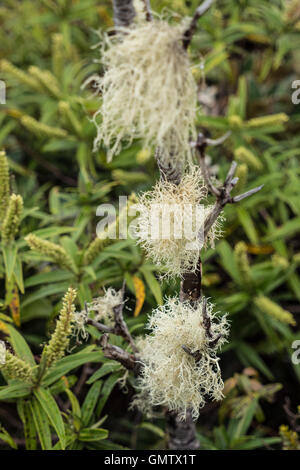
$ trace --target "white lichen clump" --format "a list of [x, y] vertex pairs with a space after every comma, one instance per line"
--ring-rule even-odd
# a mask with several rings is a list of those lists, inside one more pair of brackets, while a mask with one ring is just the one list
[[101, 52], [101, 60], [105, 70], [104, 74], [96, 79], [98, 90], [102, 98], [102, 105], [94, 117], [98, 132], [95, 141], [95, 148], [102, 144], [108, 148], [107, 158], [109, 162], [115, 154], [119, 153], [123, 144], [131, 144], [134, 138], [142, 139], [144, 147], [161, 146], [164, 150], [164, 155], [182, 161], [191, 161], [190, 139], [195, 139], [195, 120], [197, 104], [197, 88], [192, 73], [188, 56], [182, 45], [184, 25], [171, 25], [162, 20], [155, 20], [136, 25], [129, 29], [121, 29], [120, 34], [112, 38], [106, 35]]
[[113, 325], [114, 319], [114, 308], [118, 306], [124, 302], [123, 297], [122, 291], [117, 291], [110, 287], [105, 291], [104, 295], [96, 298], [86, 304], [86, 309], [82, 311], [75, 313], [74, 328], [77, 339], [80, 335], [83, 339], [87, 339], [88, 334], [86, 330], [86, 325], [89, 318], [91, 318], [96, 321], [103, 323], [110, 326]]
[[6, 360], [6, 347], [4, 342], [2, 341], [0, 341], [0, 364], [5, 364]]
[[[200, 408], [204, 406], [206, 399], [221, 400], [223, 396], [222, 391], [224, 387], [216, 354], [217, 350], [226, 340], [228, 333], [228, 322], [225, 315], [217, 319], [212, 303], [207, 305], [207, 314], [211, 320], [210, 335], [207, 334], [202, 309], [202, 303], [199, 303], [195, 309], [187, 302], [181, 302], [176, 298], [168, 300], [166, 304], [155, 310], [147, 325], [153, 332], [138, 342], [140, 360], [143, 364], [141, 374], [138, 380], [139, 392], [134, 402], [142, 411], [151, 414], [151, 408], [157, 406], [164, 406], [169, 410], [178, 412], [183, 420], [190, 409], [195, 420], [198, 416]], [[185, 352], [182, 345], [190, 350], [191, 354]]]
[[212, 206], [206, 202], [207, 190], [203, 183], [200, 170], [195, 168], [182, 178], [178, 185], [165, 181], [159, 181], [152, 190], [141, 195], [138, 199], [137, 208], [140, 214], [135, 223], [134, 236], [137, 242], [145, 249], [146, 253], [158, 266], [163, 267], [166, 276], [180, 276], [184, 273], [193, 272], [197, 269], [200, 252], [203, 247], [214, 246], [214, 241], [221, 235], [220, 218], [215, 222], [204, 240], [204, 221], [212, 210]]

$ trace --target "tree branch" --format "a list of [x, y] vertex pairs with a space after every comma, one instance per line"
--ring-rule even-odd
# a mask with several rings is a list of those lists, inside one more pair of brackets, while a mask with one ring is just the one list
[[151, 0], [143, 0], [144, 5], [144, 9], [146, 17], [146, 21], [150, 22], [153, 19], [151, 10], [150, 1]]
[[113, 0], [114, 22], [116, 27], [128, 27], [132, 22], [136, 14], [133, 4], [133, 0]]
[[111, 345], [108, 341], [108, 334], [105, 333], [99, 340], [99, 344], [103, 351], [105, 357], [109, 359], [114, 360], [118, 362], [124, 366], [127, 370], [137, 371], [140, 367], [134, 354], [131, 354], [117, 346]]
[[184, 32], [183, 39], [183, 46], [185, 50], [187, 49], [197, 28], [197, 23], [201, 16], [210, 8], [213, 3], [213, 0], [205, 0], [196, 10], [190, 24], [189, 28]]
[[197, 141], [194, 145], [196, 148], [199, 155], [199, 162], [204, 181], [212, 195], [216, 196], [216, 201], [211, 212], [208, 216], [204, 224], [204, 239], [206, 238], [212, 226], [222, 211], [226, 204], [231, 203], [236, 203], [254, 194], [262, 189], [263, 185], [254, 188], [241, 195], [232, 197], [231, 192], [238, 180], [238, 178], [234, 176], [237, 166], [237, 162], [233, 161], [228, 172], [223, 185], [218, 188], [214, 186], [210, 179], [208, 168], [206, 167], [205, 156], [205, 150], [208, 145], [218, 145], [223, 142], [230, 134], [228, 133], [216, 140], [208, 139], [200, 132], [198, 135]]

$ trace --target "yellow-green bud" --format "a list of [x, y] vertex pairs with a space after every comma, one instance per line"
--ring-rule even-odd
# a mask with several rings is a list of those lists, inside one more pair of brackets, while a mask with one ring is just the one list
[[36, 79], [32, 77], [27, 73], [16, 67], [11, 63], [5, 59], [0, 60], [0, 70], [11, 75], [17, 79], [20, 82], [40, 92], [42, 91], [42, 88], [40, 84]]
[[228, 118], [228, 119], [230, 126], [233, 128], [239, 129], [242, 128], [243, 124], [243, 122], [239, 115], [233, 115]]
[[283, 124], [289, 120], [289, 117], [284, 113], [279, 113], [277, 114], [276, 114], [254, 118], [247, 121], [247, 127], [252, 127], [250, 128], [257, 127], [264, 127]]
[[15, 237], [18, 232], [21, 220], [21, 217], [23, 209], [23, 200], [20, 195], [12, 194], [10, 197], [6, 215], [4, 219], [1, 232], [2, 236], [2, 240], [4, 244], [12, 242], [15, 238]]
[[254, 299], [255, 305], [264, 313], [274, 318], [275, 318], [283, 323], [289, 324], [293, 326], [296, 324], [295, 320], [292, 314], [284, 309], [276, 303], [264, 296], [260, 295]]
[[6, 350], [5, 357], [5, 361], [0, 362], [0, 368], [6, 376], [11, 379], [17, 379], [22, 380], [28, 383], [32, 383], [34, 376], [33, 372], [33, 368], [27, 363], [13, 354]]
[[[134, 193], [129, 197], [127, 205], [120, 213], [114, 222], [112, 222], [104, 232], [107, 236], [104, 238], [98, 237], [93, 240], [88, 247], [84, 255], [83, 262], [86, 266], [87, 265], [94, 261], [94, 260], [103, 249], [105, 247], [110, 244], [115, 237], [118, 237], [118, 234], [120, 222], [127, 214], [127, 212], [130, 206], [136, 203], [136, 197]], [[131, 219], [129, 216], [128, 223]]]
[[45, 89], [52, 95], [58, 99], [61, 95], [61, 91], [60, 93], [59, 85], [54, 75], [50, 72], [46, 70], [42, 70], [35, 66], [31, 66], [28, 70], [31, 76], [33, 76], [36, 80], [40, 82]]
[[69, 288], [63, 299], [63, 305], [54, 331], [48, 344], [44, 348], [42, 355], [44, 357], [46, 357], [46, 366], [49, 367], [55, 363], [58, 360], [63, 357], [69, 345], [70, 340], [70, 336], [72, 332], [72, 325], [75, 319], [74, 315], [75, 311], [75, 306], [74, 304], [76, 296], [76, 290]]
[[21, 124], [28, 130], [38, 137], [41, 138], [63, 138], [69, 136], [66, 130], [50, 126], [40, 122], [31, 117], [26, 115], [21, 117], [20, 120]]
[[272, 257], [272, 263], [274, 267], [277, 267], [283, 270], [286, 270], [289, 266], [289, 261], [285, 257], [281, 256], [276, 253]]
[[143, 164], [147, 162], [151, 157], [151, 151], [148, 149], [143, 149], [139, 151], [136, 156], [136, 160], [138, 164]]
[[263, 166], [261, 162], [252, 151], [242, 146], [234, 150], [234, 152], [235, 158], [239, 161], [245, 163], [252, 168], [257, 171], [261, 171], [263, 168]]
[[4, 218], [6, 214], [9, 200], [10, 193], [9, 174], [9, 170], [8, 161], [5, 152], [1, 150], [0, 155], [0, 228]]
[[57, 244], [43, 239], [33, 234], [29, 234], [25, 239], [31, 249], [40, 253], [51, 259], [55, 263], [62, 267], [70, 270], [74, 272], [76, 271], [76, 267], [74, 265], [73, 261], [64, 248]]
[[250, 267], [247, 252], [247, 247], [245, 243], [241, 241], [237, 243], [234, 249], [234, 257], [239, 271], [241, 276], [241, 281], [247, 284], [249, 284], [252, 282], [251, 275]]
[[297, 432], [290, 430], [288, 426], [286, 425], [281, 425], [279, 429], [280, 434], [283, 442], [282, 441], [283, 446], [283, 450], [300, 450], [300, 444], [299, 437], [297, 433]]
[[52, 66], [54, 73], [57, 77], [60, 77], [63, 69], [64, 63], [64, 59], [63, 52], [64, 48], [63, 43], [63, 36], [58, 33], [54, 33], [52, 37]]

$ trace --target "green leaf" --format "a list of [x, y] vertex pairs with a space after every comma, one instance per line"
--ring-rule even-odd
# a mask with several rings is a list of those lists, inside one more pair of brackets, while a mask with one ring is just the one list
[[146, 269], [145, 265], [144, 267], [139, 268], [139, 270], [143, 275], [147, 284], [155, 298], [156, 302], [160, 305], [162, 305], [163, 301], [161, 287], [160, 283], [157, 280], [152, 272]]
[[16, 384], [8, 385], [0, 387], [0, 400], [6, 400], [11, 399], [22, 398], [27, 396], [31, 393], [31, 389], [29, 385], [22, 383], [18, 384]]
[[55, 363], [55, 364], [44, 377], [42, 383], [44, 386], [48, 386], [55, 382], [70, 371], [88, 362], [102, 362], [104, 356], [103, 355], [102, 351], [91, 351], [95, 346], [90, 346], [79, 352], [63, 358]]
[[237, 210], [238, 216], [241, 223], [248, 238], [252, 244], [258, 244], [259, 240], [259, 239], [253, 220], [250, 215], [248, 210], [245, 209], [241, 207], [240, 206]]
[[256, 350], [244, 342], [239, 342], [236, 349], [238, 355], [246, 367], [251, 365], [259, 370], [270, 380], [275, 379], [271, 371], [256, 351]]
[[61, 444], [62, 449], [65, 449], [66, 444], [66, 440], [64, 424], [62, 418], [60, 411], [54, 399], [49, 391], [41, 387], [33, 392], [34, 394], [47, 416], [49, 420], [56, 432]]
[[17, 258], [14, 268], [14, 274], [15, 280], [22, 294], [23, 292], [24, 294], [24, 283], [23, 276], [22, 263], [20, 258]]
[[8, 324], [6, 326], [9, 332], [10, 340], [10, 342], [17, 356], [22, 359], [28, 363], [32, 366], [36, 366], [36, 361], [35, 363], [34, 357], [27, 343], [23, 337], [12, 325]]
[[42, 450], [51, 450], [52, 448], [51, 432], [47, 415], [40, 403], [34, 396], [30, 402], [30, 406], [31, 412], [36, 430], [39, 437], [40, 442]]
[[292, 219], [287, 222], [282, 226], [277, 228], [274, 230], [272, 230], [272, 233], [265, 237], [264, 241], [268, 242], [280, 239], [292, 237], [292, 236], [297, 234], [300, 230], [300, 217], [299, 217]]
[[36, 450], [37, 447], [36, 430], [31, 412], [30, 402], [25, 400], [18, 400], [17, 405], [18, 412], [21, 419], [23, 423], [24, 430], [25, 444], [26, 450]]
[[84, 429], [80, 432], [79, 436], [79, 440], [82, 441], [86, 442], [97, 441], [105, 439], [108, 437], [108, 431], [104, 429], [95, 429], [89, 428], [91, 429]]
[[6, 246], [2, 246], [3, 257], [6, 271], [6, 276], [9, 282], [10, 279], [11, 281], [12, 274], [13, 274], [16, 261], [17, 253], [17, 248], [15, 244], [10, 244]]
[[120, 372], [118, 372], [111, 374], [104, 384], [101, 391], [101, 397], [98, 403], [97, 409], [96, 413], [99, 417], [101, 413], [105, 404], [109, 397], [111, 392], [118, 381], [123, 374], [123, 370]]
[[122, 366], [118, 363], [115, 361], [109, 361], [101, 366], [87, 381], [86, 383], [88, 384], [92, 384], [93, 383], [97, 380], [110, 373], [119, 370]]
[[16, 450], [18, 448], [17, 445], [14, 440], [8, 432], [0, 425], [0, 440], [4, 441], [7, 444], [12, 448]]
[[96, 381], [98, 382], [94, 382], [87, 395], [82, 406], [81, 413], [82, 411], [82, 425], [84, 426], [88, 426], [97, 403], [99, 397], [102, 384], [102, 381]]
[[257, 405], [257, 400], [255, 397], [250, 403], [247, 409], [247, 410], [243, 416], [239, 421], [235, 430], [232, 436], [231, 437], [231, 446], [234, 446], [234, 441], [238, 439], [240, 437], [246, 435], [249, 428], [254, 417], [256, 411]]

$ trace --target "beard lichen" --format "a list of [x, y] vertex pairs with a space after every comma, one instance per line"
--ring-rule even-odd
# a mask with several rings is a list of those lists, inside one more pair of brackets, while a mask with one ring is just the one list
[[185, 174], [178, 185], [161, 179], [153, 189], [141, 195], [138, 199], [137, 209], [140, 213], [135, 223], [134, 233], [137, 243], [143, 247], [147, 255], [165, 272], [164, 276], [181, 276], [187, 272], [196, 272], [201, 249], [210, 246], [214, 247], [214, 241], [221, 235], [220, 223], [222, 216], [215, 222], [204, 240], [204, 223], [213, 206], [206, 201], [207, 190], [203, 183], [200, 170], [193, 167], [190, 172]]
[[[188, 56], [182, 45], [183, 25], [171, 25], [165, 21], [156, 19], [150, 22], [142, 23], [129, 28], [120, 28], [120, 34], [112, 38], [106, 35], [101, 52], [104, 74], [96, 79], [96, 86], [102, 99], [102, 105], [93, 117], [97, 128], [97, 136], [94, 144], [95, 150], [102, 143], [108, 150], [107, 157], [109, 162], [114, 155], [119, 153], [123, 144], [131, 144], [134, 139], [142, 139], [144, 148], [158, 146], [163, 147], [165, 157], [188, 162], [192, 160], [190, 140], [196, 138], [195, 122], [197, 103], [197, 88], [192, 73]], [[95, 84], [95, 76], [92, 79]]]
[[[171, 298], [164, 305], [157, 308], [149, 319], [148, 326], [152, 333], [138, 341], [139, 357], [142, 364], [141, 374], [138, 379], [138, 387], [139, 391], [133, 403], [139, 407], [142, 411], [151, 415], [153, 407], [162, 406], [171, 411], [176, 411], [182, 419], [185, 419], [188, 410], [191, 410], [194, 420], [198, 417], [200, 408], [204, 406], [207, 398], [220, 401], [223, 397], [223, 383], [216, 353], [218, 348], [225, 342], [228, 334], [228, 323], [226, 315], [217, 318], [211, 303], [207, 304], [206, 314], [211, 321], [210, 332], [208, 336], [201, 302], [194, 308], [187, 302], [182, 302], [177, 298]], [[190, 355], [184, 350], [183, 346], [190, 351]]]

